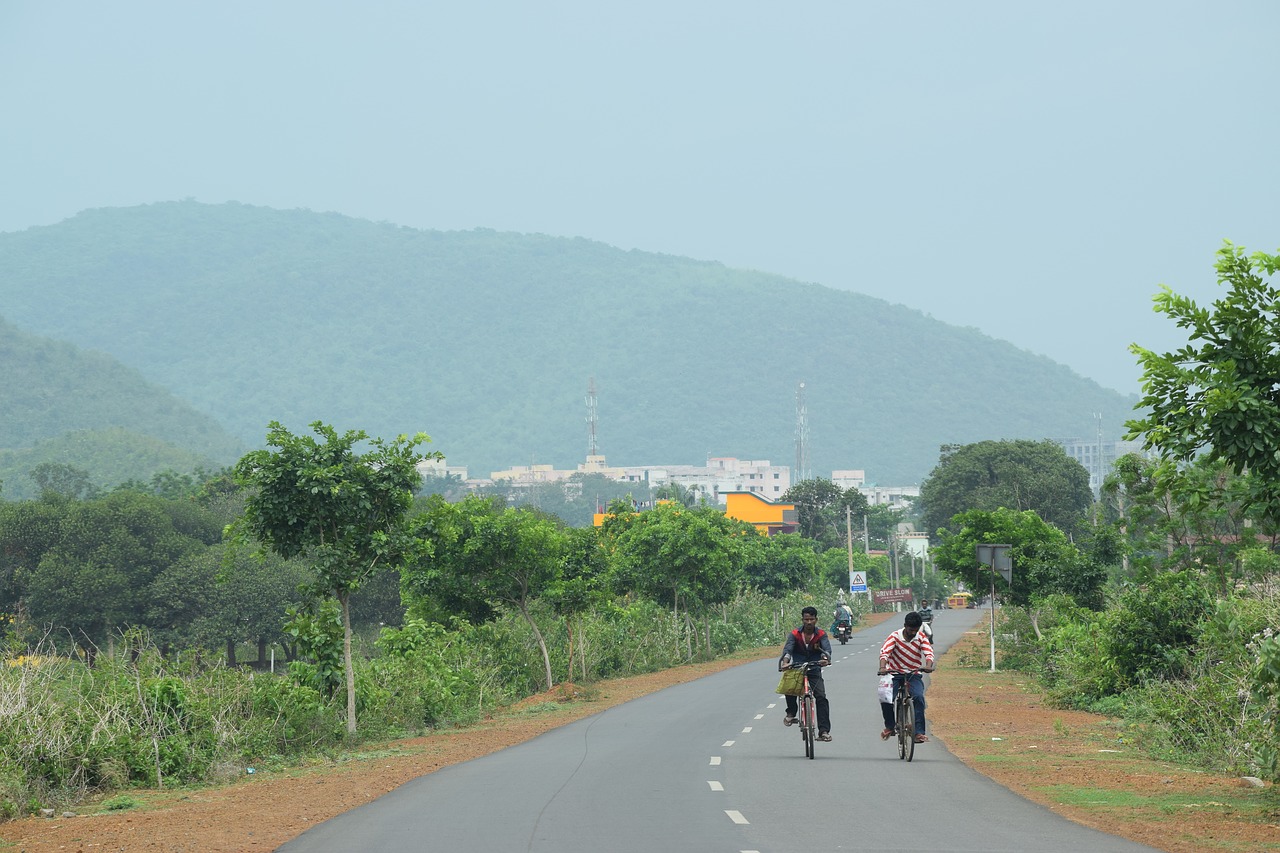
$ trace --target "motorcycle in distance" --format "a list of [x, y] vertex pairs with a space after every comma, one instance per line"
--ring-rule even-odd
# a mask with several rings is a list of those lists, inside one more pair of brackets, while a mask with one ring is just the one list
[[836, 623], [834, 634], [841, 645], [846, 644], [851, 637], [852, 631], [850, 622], [842, 620]]

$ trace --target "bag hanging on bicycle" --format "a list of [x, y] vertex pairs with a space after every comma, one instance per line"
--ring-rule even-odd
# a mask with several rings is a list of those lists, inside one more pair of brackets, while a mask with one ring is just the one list
[[803, 694], [804, 672], [802, 669], [789, 669], [783, 671], [776, 692], [781, 695], [799, 696]]
[[890, 704], [893, 702], [893, 675], [879, 676], [878, 688], [877, 686], [878, 699], [881, 703]]

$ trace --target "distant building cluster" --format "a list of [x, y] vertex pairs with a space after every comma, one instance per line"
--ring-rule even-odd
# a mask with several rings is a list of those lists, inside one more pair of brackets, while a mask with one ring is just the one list
[[[551, 465], [514, 466], [508, 469], [492, 472], [488, 478], [469, 479], [466, 467], [448, 466], [444, 460], [432, 459], [420, 463], [419, 470], [425, 476], [458, 478], [471, 490], [498, 483], [517, 489], [566, 480], [578, 474], [597, 474], [620, 482], [644, 484], [653, 490], [673, 483], [713, 504], [725, 506], [728, 494], [748, 493], [768, 501], [778, 501], [792, 486], [792, 471], [789, 466], [772, 464], [769, 460], [741, 460], [734, 457], [710, 457], [704, 466], [674, 465], [608, 466], [604, 455], [590, 455], [573, 470], [555, 468]], [[831, 480], [842, 489], [857, 488], [872, 505], [886, 505], [896, 508], [904, 507], [919, 495], [919, 486], [880, 486], [866, 484], [864, 470], [833, 471]]]
[[[778, 500], [792, 486], [792, 469], [788, 466], [771, 464], [769, 460], [742, 460], [732, 457], [710, 457], [704, 466], [682, 465], [609, 466], [604, 455], [589, 455], [575, 470], [556, 469], [551, 465], [516, 466], [492, 473], [488, 478], [470, 479], [465, 466], [451, 466], [441, 459], [424, 460], [418, 467], [423, 476], [456, 478], [472, 489], [495, 484], [504, 484], [517, 489], [566, 480], [578, 474], [598, 474], [620, 482], [647, 484], [652, 489], [671, 484], [676, 484], [723, 507], [727, 493], [747, 492], [768, 500]], [[1104, 479], [1111, 473], [1118, 458], [1131, 453], [1142, 453], [1142, 444], [1138, 441], [1069, 439], [1056, 442], [1089, 473], [1091, 490], [1097, 495]], [[866, 497], [869, 505], [905, 508], [921, 495], [919, 485], [881, 485], [867, 483], [864, 469], [832, 470], [830, 481], [841, 489], [855, 488]]]

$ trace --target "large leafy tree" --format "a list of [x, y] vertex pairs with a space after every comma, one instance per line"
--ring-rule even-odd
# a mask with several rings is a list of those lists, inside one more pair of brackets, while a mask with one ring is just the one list
[[61, 540], [63, 522], [69, 502], [63, 497], [53, 495], [48, 498], [36, 501], [0, 502], [0, 614], [14, 615], [25, 607], [25, 585], [46, 553], [56, 546]]
[[586, 631], [574, 629], [583, 621], [584, 616], [607, 599], [610, 592], [611, 566], [599, 531], [594, 527], [566, 529], [566, 552], [559, 577], [549, 586], [543, 597], [565, 621], [568, 640], [567, 671], [571, 680], [575, 655], [575, 634], [578, 639], [577, 648], [583, 680], [588, 677], [587, 664]]
[[89, 648], [128, 626], [146, 626], [152, 581], [168, 567], [208, 543], [189, 534], [200, 526], [192, 523], [185, 506], [163, 499], [131, 492], [117, 492], [94, 501], [55, 503], [63, 511], [57, 543], [43, 553], [33, 572], [21, 572], [20, 583], [24, 582], [32, 621], [66, 628]]
[[351, 655], [350, 597], [373, 572], [400, 565], [418, 541], [407, 532], [407, 515], [421, 477], [415, 465], [427, 457], [441, 458], [438, 452], [423, 454], [416, 449], [429, 439], [423, 432], [411, 437], [399, 436], [392, 442], [374, 438], [368, 451], [360, 454], [355, 446], [369, 438], [363, 431], [348, 431], [340, 435], [333, 428], [318, 421], [310, 425], [320, 441], [310, 436], [295, 436], [277, 421], [268, 425], [267, 448], [245, 455], [235, 467], [236, 478], [250, 490], [237, 531], [251, 536], [284, 558], [303, 556], [314, 571], [313, 592], [333, 597], [341, 608], [343, 624], [343, 654], [347, 691], [347, 730], [356, 732], [355, 686]]
[[1106, 526], [1099, 531], [1113, 530], [1116, 536], [1096, 536], [1094, 542], [1113, 543], [1119, 553], [1107, 562], [1123, 564], [1124, 576], [1145, 581], [1153, 572], [1186, 567], [1212, 572], [1219, 592], [1226, 595], [1232, 583], [1237, 552], [1248, 545], [1250, 534], [1267, 534], [1275, 541], [1275, 526], [1260, 518], [1250, 527], [1245, 505], [1252, 490], [1247, 478], [1233, 474], [1228, 463], [1203, 456], [1181, 466], [1170, 459], [1150, 459], [1133, 453], [1118, 459], [1101, 492]]
[[759, 538], [752, 547], [745, 551], [746, 561], [745, 566], [746, 580], [767, 595], [781, 596], [791, 591], [804, 588], [819, 577], [823, 564], [816, 542], [794, 533]]
[[429, 512], [418, 520], [418, 533], [431, 543], [431, 559], [407, 568], [403, 584], [411, 596], [435, 597], [447, 603], [479, 599], [490, 612], [495, 604], [506, 604], [516, 609], [530, 626], [542, 653], [547, 690], [554, 682], [547, 643], [531, 611], [532, 603], [541, 595], [556, 588], [562, 577], [570, 540], [557, 521], [534, 510], [514, 508], [499, 509], [494, 500], [472, 496], [452, 505], [435, 496], [429, 499]]
[[263, 663], [267, 644], [274, 642], [286, 643], [283, 625], [287, 609], [301, 598], [300, 588], [309, 580], [307, 569], [299, 560], [285, 560], [275, 554], [255, 555], [218, 543], [185, 555], [159, 573], [150, 586], [147, 622], [161, 647], [225, 647], [228, 666], [237, 664], [235, 649], [240, 642], [256, 643], [259, 663]]
[[992, 583], [991, 569], [977, 564], [975, 545], [982, 543], [1010, 544], [1013, 564], [1012, 584], [1008, 584], [997, 574], [994, 580], [996, 592], [1011, 604], [1026, 606], [1053, 594], [1067, 594], [1084, 606], [1100, 609], [1102, 605], [1102, 588], [1106, 580], [1105, 569], [1081, 553], [1060, 529], [1046, 522], [1035, 512], [1001, 508], [994, 511], [970, 510], [954, 516], [950, 527], [943, 529], [940, 543], [933, 548], [935, 567], [976, 590], [986, 590]]
[[798, 533], [819, 543], [822, 548], [846, 547], [847, 532], [850, 525], [860, 535], [868, 509], [866, 498], [856, 488], [842, 489], [829, 480], [818, 478], [802, 481], [791, 486], [782, 496], [782, 503], [795, 503], [798, 523]]
[[1280, 358], [1280, 291], [1265, 278], [1280, 270], [1280, 254], [1252, 253], [1228, 242], [1218, 251], [1215, 266], [1219, 283], [1230, 290], [1207, 309], [1163, 286], [1155, 298], [1155, 308], [1188, 332], [1187, 346], [1161, 355], [1135, 344], [1130, 347], [1143, 369], [1141, 408], [1148, 414], [1128, 422], [1130, 437], [1142, 439], [1147, 449], [1168, 460], [1185, 464], [1203, 453], [1228, 463], [1237, 474], [1249, 474], [1247, 504], [1263, 518], [1280, 521]]
[[949, 445], [942, 448], [939, 462], [921, 488], [922, 520], [926, 530], [932, 532], [951, 526], [953, 517], [968, 510], [993, 511], [1002, 507], [1017, 511], [1035, 511], [1046, 521], [1072, 534], [1085, 519], [1092, 502], [1088, 472], [1053, 441], [1014, 440], [1010, 441], [986, 441], [965, 445]]
[[[726, 517], [720, 510], [710, 507], [686, 507], [679, 504], [661, 503], [649, 511], [634, 513], [616, 505], [609, 507], [614, 516], [606, 522], [603, 532], [612, 548], [622, 583], [670, 607], [677, 616], [682, 611], [690, 618], [702, 615], [704, 628], [709, 607], [727, 602], [743, 580], [745, 567], [754, 552], [751, 544], [759, 534], [752, 525]], [[709, 635], [705, 645], [710, 652]]]

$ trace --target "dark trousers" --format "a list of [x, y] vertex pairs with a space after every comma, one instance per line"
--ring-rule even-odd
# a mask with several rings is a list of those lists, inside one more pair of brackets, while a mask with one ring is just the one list
[[[818, 729], [818, 733], [828, 733], [830, 729], [830, 714], [829, 704], [825, 691], [825, 685], [822, 675], [815, 669], [810, 671], [808, 678], [810, 686], [814, 694]], [[799, 696], [785, 695], [786, 705], [786, 712], [788, 716], [797, 716], [799, 703]]]

